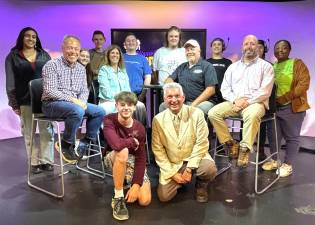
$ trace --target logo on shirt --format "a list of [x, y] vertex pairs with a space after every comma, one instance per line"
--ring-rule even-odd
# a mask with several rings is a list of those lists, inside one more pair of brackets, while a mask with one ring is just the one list
[[202, 73], [203, 71], [201, 69], [197, 69], [193, 71], [193, 73], [198, 74]]

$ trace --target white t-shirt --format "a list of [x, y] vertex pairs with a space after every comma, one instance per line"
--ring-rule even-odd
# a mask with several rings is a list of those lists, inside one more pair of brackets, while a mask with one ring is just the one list
[[179, 65], [187, 61], [184, 48], [178, 48], [172, 49], [164, 47], [162, 47], [158, 49], [154, 55], [153, 64], [153, 69], [154, 71], [158, 71], [159, 73], [158, 79], [160, 84], [163, 85], [168, 76], [172, 74]]

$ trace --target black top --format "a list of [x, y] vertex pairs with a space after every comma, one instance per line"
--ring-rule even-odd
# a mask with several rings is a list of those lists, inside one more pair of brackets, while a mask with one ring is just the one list
[[189, 69], [189, 62], [186, 62], [177, 67], [176, 69], [170, 77], [176, 82], [180, 84], [183, 88], [183, 90], [187, 102], [193, 102], [206, 88], [210, 86], [214, 86], [218, 83], [216, 73], [214, 67], [207, 61], [200, 58], [198, 62]]
[[34, 79], [41, 78], [42, 70], [45, 63], [51, 59], [48, 53], [43, 50], [37, 50], [36, 59], [34, 63], [35, 65], [33, 68], [31, 63], [24, 57], [22, 53], [15, 49], [10, 52], [6, 58], [5, 62], [6, 78], [6, 85], [7, 93], [9, 101], [9, 105], [14, 109], [18, 108], [22, 105], [30, 105], [29, 81]]
[[215, 69], [216, 71], [218, 83], [216, 86], [216, 94], [210, 99], [213, 101], [217, 104], [223, 102], [224, 100], [220, 91], [221, 85], [222, 84], [225, 72], [227, 69], [232, 63], [232, 61], [226, 58], [218, 59], [217, 59], [210, 58], [206, 60], [211, 63]]

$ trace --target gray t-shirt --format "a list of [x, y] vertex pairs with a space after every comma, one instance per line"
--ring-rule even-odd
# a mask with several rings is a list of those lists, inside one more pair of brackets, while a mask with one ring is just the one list
[[175, 69], [182, 63], [187, 61], [184, 48], [178, 48], [172, 49], [164, 47], [162, 47], [158, 49], [154, 55], [153, 64], [153, 71], [158, 71], [159, 73], [158, 78], [159, 76], [159, 83], [164, 86], [164, 82], [168, 77], [168, 76], [172, 74]]

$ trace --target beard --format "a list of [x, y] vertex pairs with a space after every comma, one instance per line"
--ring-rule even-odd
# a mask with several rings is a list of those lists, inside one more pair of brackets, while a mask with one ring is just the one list
[[247, 58], [255, 58], [257, 55], [257, 51], [250, 49], [245, 49], [247, 50], [243, 50], [243, 56]]

